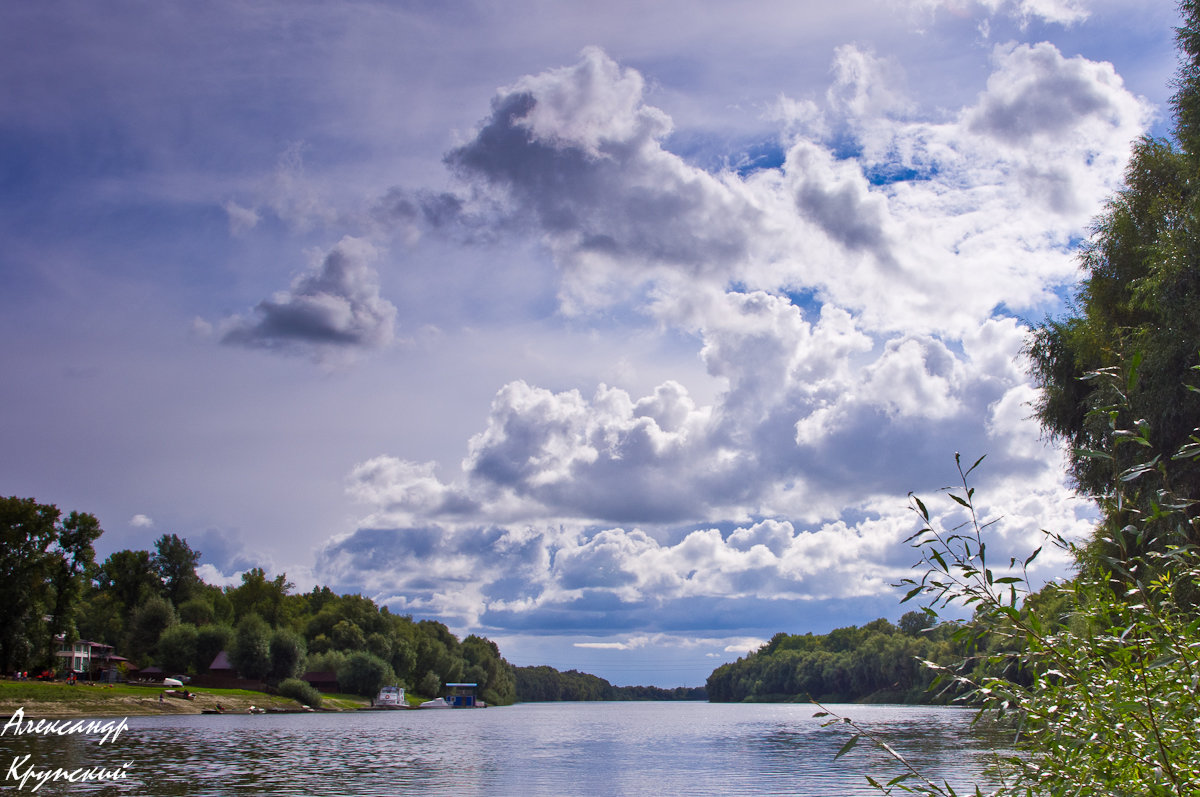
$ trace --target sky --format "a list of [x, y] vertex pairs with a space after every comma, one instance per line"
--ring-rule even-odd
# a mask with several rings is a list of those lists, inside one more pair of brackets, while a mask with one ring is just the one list
[[[959, 520], [940, 488], [956, 483], [955, 456], [986, 459], [972, 477], [999, 556], [1033, 551], [1044, 529], [1082, 538], [1096, 515], [1064, 479], [1061, 453], [1030, 418], [1035, 394], [1020, 352], [1030, 324], [1063, 314], [1079, 277], [1077, 251], [1121, 178], [1134, 140], [1169, 134], [1176, 7], [1166, 0], [817, 0], [546, 2], [74, 2], [51, 0], [0, 7], [0, 492], [98, 515], [98, 558], [178, 533], [200, 552], [204, 580], [225, 586], [256, 565], [306, 591], [319, 584], [495, 640], [509, 662], [590, 671], [617, 684], [700, 685], [715, 666], [751, 652], [777, 632], [816, 633], [904, 613], [896, 583], [913, 572], [911, 491], [949, 524]], [[1067, 559], [1047, 551], [1033, 567], [1035, 583], [1068, 573]]]

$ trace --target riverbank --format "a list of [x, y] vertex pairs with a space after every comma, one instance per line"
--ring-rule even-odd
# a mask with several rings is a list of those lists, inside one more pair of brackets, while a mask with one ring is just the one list
[[[135, 716], [173, 714], [199, 714], [219, 708], [228, 713], [247, 713], [253, 707], [273, 712], [304, 711], [303, 706], [291, 698], [246, 690], [198, 688], [190, 691], [194, 699], [186, 699], [177, 694], [180, 690], [167, 690], [158, 685], [102, 684], [79, 684], [72, 686], [62, 683], [26, 681], [0, 680], [0, 715], [9, 716], [18, 708], [22, 708], [27, 718], [93, 716]], [[323, 695], [321, 711], [349, 711], [369, 704], [369, 700], [347, 695]]]

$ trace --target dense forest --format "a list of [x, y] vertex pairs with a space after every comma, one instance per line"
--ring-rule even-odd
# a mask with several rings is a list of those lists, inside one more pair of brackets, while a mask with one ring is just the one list
[[[260, 567], [243, 572], [239, 586], [221, 588], [204, 583], [195, 572], [201, 554], [176, 534], [160, 536], [152, 550], [120, 550], [95, 563], [93, 543], [103, 533], [95, 516], [73, 512], [64, 519], [57, 507], [26, 498], [0, 498], [0, 672], [55, 670], [58, 644], [82, 639], [111, 646], [134, 667], [156, 666], [168, 674], [203, 675], [223, 650], [239, 677], [275, 688], [285, 683], [299, 693], [296, 681], [305, 671], [334, 673], [341, 692], [373, 697], [384, 684], [397, 683], [422, 696], [438, 695], [445, 683], [477, 682], [481, 699], [492, 705], [551, 700], [704, 700], [704, 688], [663, 689], [651, 686], [615, 686], [601, 677], [572, 670], [564, 673], [549, 667], [512, 667], [491, 640], [473, 634], [460, 641], [443, 623], [396, 614], [361, 595], [337, 595], [326, 586], [297, 594], [284, 573], [272, 578]], [[311, 690], [302, 691], [306, 703], [320, 702]]]
[[94, 516], [73, 512], [63, 520], [56, 506], [37, 503], [33, 498], [0, 498], [0, 671], [53, 669], [58, 641], [82, 639], [112, 646], [125, 658], [143, 668], [155, 664], [168, 673], [203, 674], [223, 649], [240, 677], [274, 686], [295, 679], [306, 671], [334, 672], [342, 692], [373, 696], [384, 683], [400, 683], [421, 695], [438, 695], [446, 682], [479, 683], [481, 698], [494, 706], [512, 703], [517, 698], [513, 670], [491, 640], [472, 635], [460, 641], [443, 623], [394, 614], [362, 595], [337, 595], [325, 586], [298, 595], [284, 573], [271, 578], [259, 567], [243, 573], [239, 586], [222, 588], [203, 583], [194, 573], [201, 554], [176, 535], [162, 535], [151, 550], [120, 550], [95, 563], [93, 543], [103, 532]]
[[717, 668], [707, 679], [707, 693], [713, 702], [750, 701], [804, 701], [811, 698], [829, 702], [873, 701], [878, 702], [929, 702], [938, 698], [929, 688], [935, 675], [920, 663], [924, 660], [947, 662], [963, 655], [962, 647], [952, 638], [951, 623], [932, 628], [927, 616], [920, 611], [906, 612], [897, 626], [882, 618], [860, 627], [838, 628], [825, 635], [778, 633], [758, 651]]
[[651, 686], [615, 686], [605, 679], [594, 675], [573, 670], [562, 672], [548, 666], [515, 667], [516, 686], [519, 699], [524, 702], [567, 701], [680, 700], [705, 700], [708, 695], [703, 687], [681, 687], [670, 689]]
[[[882, 617], [867, 624], [836, 629], [826, 634], [776, 634], [767, 644], [751, 654], [717, 668], [707, 679], [707, 695], [712, 702], [826, 702], [925, 703], [947, 704], [964, 696], [964, 689], [936, 684], [939, 671], [928, 664], [956, 668], [962, 676], [976, 681], [1002, 675], [1030, 684], [1030, 675], [1010, 666], [1012, 662], [996, 663], [997, 658], [1020, 653], [1022, 641], [982, 620], [938, 622], [935, 614], [919, 610], [905, 612], [896, 625]], [[1035, 618], [1040, 628], [1060, 629], [1076, 607], [1069, 595], [1051, 585], [1025, 597], [1016, 613], [1023, 618]]]

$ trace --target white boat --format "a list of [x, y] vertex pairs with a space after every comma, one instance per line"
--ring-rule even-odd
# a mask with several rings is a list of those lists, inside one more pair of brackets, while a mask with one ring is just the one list
[[383, 707], [402, 708], [407, 706], [405, 699], [405, 689], [394, 685], [382, 687], [375, 700], [374, 707]]
[[451, 704], [447, 702], [444, 698], [440, 697], [428, 701], [422, 702], [419, 707], [423, 709], [430, 708], [438, 709], [443, 708], [447, 709], [452, 708]]

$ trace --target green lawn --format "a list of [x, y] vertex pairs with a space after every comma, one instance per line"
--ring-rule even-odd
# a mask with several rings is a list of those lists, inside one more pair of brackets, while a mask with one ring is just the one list
[[[28, 717], [39, 713], [56, 714], [122, 714], [195, 713], [220, 703], [224, 709], [234, 711], [244, 710], [253, 705], [270, 709], [297, 709], [299, 704], [292, 699], [244, 689], [223, 689], [187, 686], [197, 697], [192, 701], [168, 697], [160, 702], [159, 697], [165, 690], [159, 685], [145, 686], [122, 684], [87, 685], [83, 683], [73, 686], [58, 682], [16, 681], [0, 678], [0, 712], [8, 714], [20, 706]], [[326, 710], [351, 710], [369, 704], [369, 700], [357, 696], [344, 694], [323, 695], [322, 708]]]

